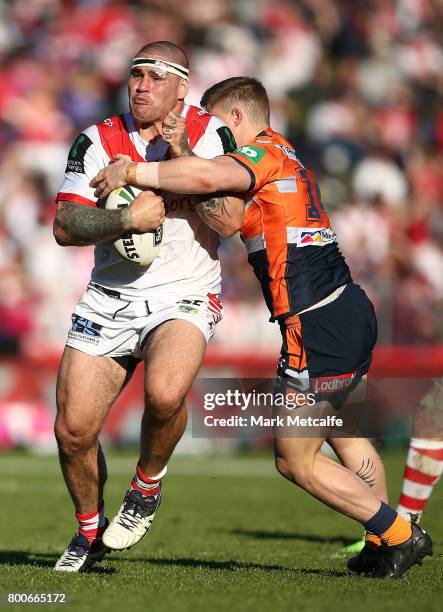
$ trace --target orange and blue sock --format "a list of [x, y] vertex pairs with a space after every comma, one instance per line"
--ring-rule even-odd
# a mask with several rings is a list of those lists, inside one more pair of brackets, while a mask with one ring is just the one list
[[364, 526], [367, 531], [379, 537], [382, 543], [388, 546], [393, 546], [404, 543], [411, 537], [412, 533], [411, 524], [397, 513], [394, 509], [382, 501], [380, 508], [374, 516], [366, 522]]

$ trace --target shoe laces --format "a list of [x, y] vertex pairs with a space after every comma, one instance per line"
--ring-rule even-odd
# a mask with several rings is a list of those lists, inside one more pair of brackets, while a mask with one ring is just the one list
[[160, 494], [153, 496], [144, 497], [139, 491], [133, 490], [126, 494], [122, 511], [118, 521], [117, 522], [123, 527], [130, 530], [138, 525], [142, 519], [154, 513], [159, 504], [159, 498]]
[[78, 532], [73, 538], [70, 543], [68, 548], [65, 552], [60, 563], [61, 566], [71, 566], [75, 564], [78, 560], [89, 552], [90, 545], [86, 537]]

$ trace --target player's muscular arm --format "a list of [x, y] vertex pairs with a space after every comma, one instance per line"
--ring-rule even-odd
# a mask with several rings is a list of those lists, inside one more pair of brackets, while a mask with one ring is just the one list
[[131, 206], [116, 210], [108, 210], [78, 205], [68, 201], [59, 201], [53, 228], [54, 237], [60, 246], [82, 246], [91, 245], [118, 238], [129, 232], [143, 233], [157, 228], [164, 222], [164, 206], [162, 198], [149, 191], [145, 191], [135, 198]]
[[221, 156], [210, 160], [195, 156], [185, 157], [162, 162], [133, 162], [126, 160], [121, 160], [104, 168], [90, 183], [91, 187], [95, 187], [95, 197], [105, 197], [115, 188], [127, 183], [142, 187], [156, 187], [173, 193], [200, 194], [223, 192], [244, 192], [249, 190], [251, 185], [251, 177], [247, 169], [228, 156]]
[[87, 206], [81, 206], [68, 201], [60, 201], [58, 205], [53, 227], [53, 234], [58, 244], [62, 246], [83, 246], [97, 244], [113, 238], [117, 238], [131, 229], [131, 216], [130, 207], [117, 210], [106, 210], [94, 208]]
[[218, 233], [226, 238], [234, 235], [240, 229], [243, 222], [245, 208], [243, 199], [227, 195], [221, 196], [215, 195], [210, 199], [200, 202], [198, 196], [195, 202], [195, 208], [201, 219], [210, 227]]
[[249, 190], [251, 185], [251, 177], [248, 171], [233, 159], [228, 156], [222, 156], [212, 159], [206, 159], [194, 156], [152, 164], [129, 164], [128, 175], [134, 178], [138, 184], [152, 184], [156, 183], [159, 188], [176, 193], [199, 194], [222, 192], [244, 192]]

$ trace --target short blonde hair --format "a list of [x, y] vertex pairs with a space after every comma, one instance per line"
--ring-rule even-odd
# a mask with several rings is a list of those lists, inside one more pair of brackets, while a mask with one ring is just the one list
[[228, 112], [237, 104], [241, 106], [245, 111], [249, 119], [252, 124], [257, 124], [265, 122], [269, 126], [270, 114], [270, 108], [268, 96], [265, 88], [260, 81], [251, 77], [242, 76], [226, 79], [210, 87], [203, 95], [201, 99], [201, 106], [209, 110], [219, 105], [224, 111]]

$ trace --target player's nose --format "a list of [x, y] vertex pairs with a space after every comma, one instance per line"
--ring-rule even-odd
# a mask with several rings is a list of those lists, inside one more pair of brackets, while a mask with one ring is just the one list
[[152, 78], [148, 75], [150, 74], [144, 74], [143, 77], [138, 80], [137, 85], [136, 91], [139, 92], [148, 92], [151, 90], [152, 84]]

